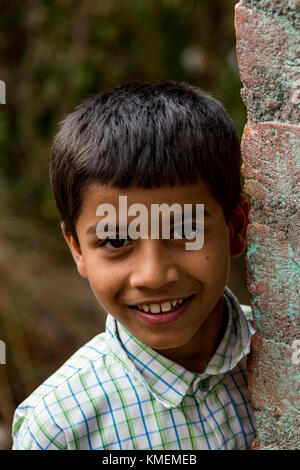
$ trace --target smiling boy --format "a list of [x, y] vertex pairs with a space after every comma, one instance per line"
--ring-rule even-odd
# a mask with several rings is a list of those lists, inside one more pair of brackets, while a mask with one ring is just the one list
[[[230, 255], [238, 257], [245, 249], [249, 203], [240, 186], [240, 155], [239, 142], [233, 123], [220, 103], [202, 91], [190, 85], [168, 81], [159, 83], [125, 84], [88, 99], [64, 120], [52, 146], [50, 169], [51, 182], [61, 219], [62, 231], [81, 276], [87, 278], [98, 301], [108, 313], [105, 333], [99, 334], [79, 350], [55, 373], [18, 407], [15, 413], [13, 431], [15, 449], [248, 449], [255, 436], [247, 380], [246, 361], [254, 331], [248, 309], [242, 308], [226, 285], [229, 273]], [[115, 238], [99, 239], [96, 228], [100, 218], [97, 214], [98, 206], [109, 203], [118, 209], [120, 195], [127, 196], [128, 205], [143, 204], [151, 214], [151, 204], [204, 205], [204, 244], [200, 250], [186, 250], [186, 238]]]

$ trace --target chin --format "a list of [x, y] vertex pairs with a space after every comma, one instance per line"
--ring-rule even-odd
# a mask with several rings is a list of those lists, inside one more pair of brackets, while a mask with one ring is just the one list
[[189, 339], [188, 338], [184, 338], [176, 340], [174, 337], [168, 341], [164, 340], [166, 339], [159, 341], [154, 341], [150, 344], [151, 343], [147, 342], [147, 345], [153, 349], [159, 351], [163, 354], [163, 351], [167, 351], [167, 350], [179, 348], [183, 346], [187, 343]]

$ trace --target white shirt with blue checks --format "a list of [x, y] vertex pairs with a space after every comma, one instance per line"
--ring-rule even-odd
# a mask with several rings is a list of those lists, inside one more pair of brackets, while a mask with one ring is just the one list
[[194, 373], [166, 358], [142, 343], [108, 313], [105, 332], [98, 335], [81, 348], [38, 388], [16, 409], [13, 424], [13, 449], [34, 449], [147, 450], [248, 449], [256, 436], [252, 418], [253, 413], [247, 383], [247, 355], [250, 349], [250, 340], [255, 331], [252, 320], [250, 307], [240, 305], [227, 286], [223, 292], [228, 315], [228, 323], [222, 340], [203, 373]]

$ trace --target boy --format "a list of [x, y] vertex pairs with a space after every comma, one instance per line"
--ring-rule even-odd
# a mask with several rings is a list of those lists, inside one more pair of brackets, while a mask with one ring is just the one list
[[[50, 179], [62, 221], [62, 231], [81, 276], [88, 279], [95, 296], [107, 312], [106, 332], [98, 335], [78, 351], [55, 373], [16, 409], [13, 423], [14, 449], [184, 449], [248, 449], [255, 436], [247, 380], [246, 356], [249, 352], [251, 337], [255, 331], [249, 318], [227, 286], [230, 256], [239, 256], [245, 248], [249, 204], [240, 187], [240, 149], [235, 127], [221, 104], [200, 90], [186, 84], [168, 81], [159, 83], [125, 84], [88, 99], [64, 120], [52, 146], [50, 168]], [[119, 209], [119, 195], [126, 196], [128, 205], [141, 203], [151, 212], [152, 204], [204, 205], [204, 244], [200, 250], [185, 249], [186, 239], [180, 237], [131, 239], [116, 229], [115, 237], [99, 238], [97, 228], [100, 219], [98, 208], [105, 203]]]

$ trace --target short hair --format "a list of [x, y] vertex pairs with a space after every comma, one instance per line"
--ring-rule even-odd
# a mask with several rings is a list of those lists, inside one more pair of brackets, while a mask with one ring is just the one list
[[57, 206], [67, 231], [78, 241], [75, 227], [80, 211], [84, 191], [90, 183], [108, 184], [116, 188], [124, 189], [133, 186], [141, 188], [159, 188], [165, 186], [173, 187], [177, 184], [193, 184], [202, 179], [207, 183], [213, 197], [222, 206], [226, 224], [239, 201], [241, 190], [240, 171], [241, 159], [239, 139], [234, 124], [221, 103], [202, 90], [185, 82], [167, 81], [140, 83], [126, 83], [105, 91], [87, 99], [61, 121], [59, 130], [54, 139], [51, 149], [50, 168], [50, 180]]

